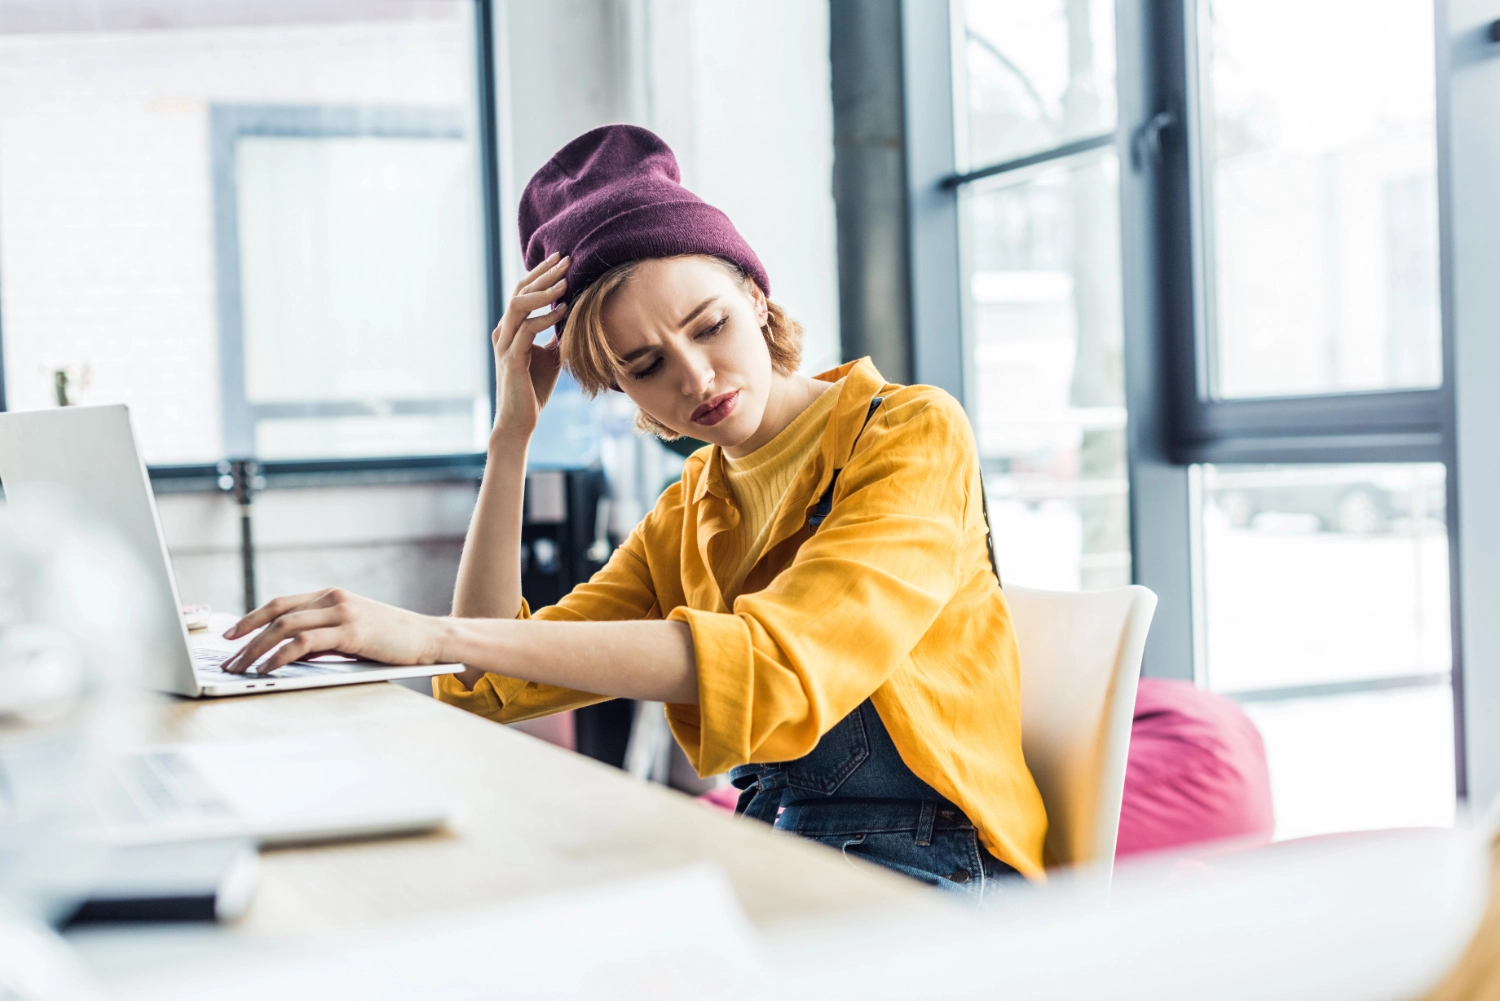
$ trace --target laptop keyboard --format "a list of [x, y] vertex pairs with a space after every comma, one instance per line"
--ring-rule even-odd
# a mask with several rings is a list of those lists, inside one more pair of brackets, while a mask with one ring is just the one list
[[[211, 680], [216, 683], [241, 681], [262, 682], [263, 677], [247, 672], [243, 674], [225, 672], [222, 666], [236, 651], [202, 648], [194, 648], [193, 653], [194, 666], [201, 679]], [[347, 669], [304, 662], [295, 662], [277, 669], [271, 676], [280, 679], [324, 676], [347, 673]], [[258, 659], [252, 669], [265, 661], [270, 654]]]
[[116, 823], [136, 824], [165, 821], [202, 820], [220, 820], [233, 817], [236, 812], [205, 780], [184, 755], [172, 750], [160, 750], [127, 755], [121, 762], [116, 774], [119, 779], [109, 791], [106, 815]]
[[[185, 755], [171, 748], [127, 753], [114, 759], [99, 772], [90, 772], [87, 794], [89, 805], [85, 830], [97, 825], [108, 831], [131, 831], [160, 825], [232, 820], [239, 812], [215, 790]], [[36, 786], [38, 772], [45, 774], [51, 769], [23, 755], [0, 754], [0, 822], [16, 822], [26, 818], [28, 794], [18, 796], [10, 775], [14, 772], [23, 775], [21, 786]]]

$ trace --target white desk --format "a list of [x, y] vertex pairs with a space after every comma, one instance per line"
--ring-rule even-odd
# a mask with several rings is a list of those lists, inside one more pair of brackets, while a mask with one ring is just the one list
[[672, 790], [635, 781], [623, 773], [398, 686], [384, 683], [213, 700], [175, 700], [163, 710], [155, 736], [165, 741], [211, 741], [343, 731], [373, 751], [424, 776], [462, 806], [452, 830], [420, 836], [269, 850], [264, 855], [260, 884], [250, 910], [230, 933], [245, 936], [302, 936], [450, 909], [500, 902], [515, 896], [596, 883], [698, 861], [715, 861], [727, 872], [746, 913], [757, 923], [905, 902], [917, 905], [937, 899], [930, 890], [871, 865], [855, 865], [825, 848], [774, 832], [764, 825], [727, 816]]
[[[342, 730], [375, 751], [425, 774], [468, 809], [453, 831], [413, 837], [267, 851], [258, 895], [244, 921], [222, 929], [128, 932], [86, 932], [73, 936], [88, 967], [108, 986], [224, 955], [241, 959], [292, 941], [300, 945], [358, 941], [362, 928], [503, 902], [560, 888], [586, 886], [699, 861], [713, 861], [723, 868], [750, 920], [764, 927], [872, 907], [900, 907], [902, 928], [959, 927], [945, 897], [876, 867], [845, 862], [837, 853], [719, 813], [669, 790], [640, 784], [621, 773], [394, 685], [383, 684], [199, 702], [177, 701], [166, 707], [156, 733], [164, 739], [212, 741]], [[1427, 1001], [1457, 1001], [1496, 994], [1500, 933], [1500, 884], [1496, 882], [1490, 914], [1466, 956]], [[1173, 942], [1141, 942], [1141, 955], [1173, 958]], [[1067, 925], [1053, 934], [1073, 944], [1079, 932]], [[1010, 934], [980, 944], [991, 950], [1002, 948]], [[1027, 919], [1016, 928], [1046, 936]]]

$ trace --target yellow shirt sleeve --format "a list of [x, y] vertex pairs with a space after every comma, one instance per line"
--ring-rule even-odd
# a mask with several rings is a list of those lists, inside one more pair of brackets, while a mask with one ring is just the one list
[[716, 774], [741, 763], [792, 760], [813, 751], [821, 735], [876, 691], [919, 643], [971, 573], [954, 559], [978, 514], [971, 497], [974, 445], [966, 418], [954, 402], [928, 399], [875, 416], [838, 479], [830, 516], [765, 589], [738, 598], [729, 614], [676, 607], [667, 618], [690, 625], [698, 664], [700, 705], [667, 707], [674, 731], [700, 775]]
[[[652, 514], [637, 527], [600, 570], [554, 605], [541, 608], [534, 616], [524, 598], [518, 618], [566, 621], [600, 621], [660, 618], [659, 606], [647, 559], [647, 534], [664, 534], [662, 520], [681, 507], [681, 486], [679, 482], [664, 492]], [[438, 699], [499, 722], [516, 722], [608, 700], [607, 696], [488, 673], [470, 691], [453, 675], [434, 676], [433, 693]]]

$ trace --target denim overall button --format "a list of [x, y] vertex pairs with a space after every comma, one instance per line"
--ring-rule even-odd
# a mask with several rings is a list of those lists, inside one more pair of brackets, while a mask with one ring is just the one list
[[969, 872], [964, 869], [958, 869], [948, 876], [949, 880], [955, 883], [963, 884], [968, 882], [971, 877]]

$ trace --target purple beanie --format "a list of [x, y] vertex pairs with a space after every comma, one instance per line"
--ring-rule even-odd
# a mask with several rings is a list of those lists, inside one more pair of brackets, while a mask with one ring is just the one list
[[519, 209], [519, 228], [526, 269], [531, 270], [555, 251], [571, 257], [565, 301], [570, 302], [610, 268], [633, 260], [695, 254], [718, 256], [740, 267], [769, 295], [769, 281], [763, 265], [724, 213], [702, 201], [681, 185], [678, 164], [670, 148], [657, 135], [641, 127], [617, 124], [594, 129], [569, 142], [533, 175], [522, 194]]

